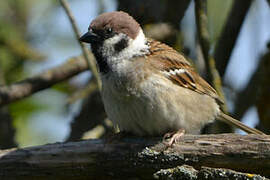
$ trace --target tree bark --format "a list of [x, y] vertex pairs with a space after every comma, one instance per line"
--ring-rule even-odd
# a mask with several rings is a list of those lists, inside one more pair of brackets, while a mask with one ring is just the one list
[[231, 170], [230, 169], [216, 168], [203, 167], [198, 170], [195, 169], [191, 166], [185, 165], [181, 165], [183, 166], [178, 166], [174, 168], [164, 169], [162, 169], [154, 174], [154, 178], [162, 180], [169, 180], [167, 179], [174, 180], [182, 179], [187, 180], [215, 180], [220, 179], [233, 180], [231, 179], [238, 180], [245, 180], [249, 179], [264, 180], [268, 180], [270, 179], [258, 175], [246, 173], [242, 173]]
[[220, 134], [218, 135], [185, 135], [180, 142], [169, 148], [160, 142], [160, 138], [153, 138], [149, 139], [128, 137], [108, 143], [104, 140], [90, 140], [75, 142], [50, 144], [46, 145], [19, 149], [12, 149], [0, 151], [0, 178], [14, 179], [18, 178], [33, 179], [46, 179], [50, 178], [59, 179], [81, 179], [85, 178], [100, 179], [125, 179], [130, 178], [149, 179], [153, 179], [153, 174], [161, 169], [166, 169], [176, 167], [185, 164], [192, 166], [196, 169], [200, 169], [203, 166], [218, 168], [226, 168], [238, 171], [250, 173], [256, 173], [265, 176], [270, 176], [270, 136], [254, 135]]
[[96, 126], [102, 123], [107, 116], [105, 112], [100, 93], [98, 91], [94, 91], [96, 92], [93, 92], [84, 100], [81, 111], [78, 114], [74, 119], [71, 124], [71, 131], [66, 141], [74, 141], [78, 140], [82, 137], [84, 133], [92, 129]]

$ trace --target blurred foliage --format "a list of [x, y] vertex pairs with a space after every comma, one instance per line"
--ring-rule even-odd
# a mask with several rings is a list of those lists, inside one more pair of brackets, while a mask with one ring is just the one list
[[7, 84], [15, 81], [20, 80], [27, 76], [27, 74], [24, 70], [23, 64], [28, 60], [42, 60], [43, 56], [38, 52], [32, 48], [27, 38], [27, 27], [29, 12], [36, 1], [11, 0], [7, 1], [1, 1], [0, 4], [0, 66], [0, 70], [4, 80]]
[[33, 141], [34, 138], [33, 131], [29, 126], [30, 121], [29, 120], [33, 112], [34, 113], [35, 113], [44, 109], [48, 109], [48, 106], [45, 105], [40, 102], [36, 101], [32, 98], [28, 98], [14, 103], [12, 103], [9, 107], [10, 113], [13, 118], [13, 125], [16, 129], [16, 134], [15, 138], [18, 143], [20, 146], [25, 144], [26, 145]]
[[[31, 75], [31, 66], [36, 67], [47, 59], [48, 54], [38, 51], [35, 46], [36, 44], [47, 40], [49, 35], [55, 33], [55, 31], [51, 29], [52, 23], [52, 17], [54, 12], [59, 9], [59, 5], [57, 1], [50, 0], [45, 2], [43, 1], [27, 0], [9, 0], [0, 2], [0, 85], [6, 85], [25, 79]], [[64, 81], [52, 87], [52, 91], [45, 95], [33, 96], [8, 105], [3, 114], [0, 110], [0, 123], [2, 127], [10, 127], [9, 133], [6, 133], [4, 138], [0, 138], [0, 149], [1, 147], [1, 139], [6, 142], [8, 138], [19, 143], [19, 146], [25, 146], [42, 144], [53, 141], [55, 138], [54, 134], [50, 132], [46, 132], [46, 126], [43, 130], [39, 128], [33, 128], [34, 121], [38, 122], [37, 120], [33, 119], [37, 114], [48, 113], [48, 115], [56, 114], [57, 117], [58, 113], [64, 114], [67, 113], [64, 109], [69, 107], [53, 102], [63, 98], [53, 98], [54, 94], [53, 91], [63, 94], [71, 94], [76, 90], [76, 86], [68, 81]], [[55, 44], [60, 48], [64, 48], [71, 43], [67, 43], [67, 39], [73, 40], [69, 34], [58, 34], [58, 40], [54, 39]], [[30, 26], [33, 21], [36, 21], [34, 26], [29, 32]], [[10, 124], [12, 124], [16, 131], [14, 135], [14, 130]], [[38, 22], [42, 18], [43, 23]]]
[[[217, 40], [225, 22], [228, 14], [230, 10], [232, 4], [232, 0], [220, 1], [212, 0], [208, 0], [207, 3], [207, 11], [209, 26], [210, 40], [213, 45]], [[221, 10], [222, 8], [222, 12]]]
[[[1, 1], [0, 4], [0, 81], [0, 85], [9, 84], [16, 81], [21, 80], [29, 76], [29, 73], [25, 71], [24, 66], [27, 61], [39, 61], [44, 59], [43, 55], [39, 52], [33, 48], [29, 42], [27, 29], [29, 13], [36, 1], [30, 0], [26, 1], [22, 0], [10, 0], [8, 1]], [[10, 123], [14, 125], [15, 128], [20, 130], [25, 129], [29, 116], [35, 111], [39, 109], [44, 108], [37, 102], [32, 100], [32, 97], [12, 104], [6, 109], [4, 114], [2, 113], [3, 107], [0, 113], [0, 118], [2, 122], [1, 126], [3, 126]], [[0, 144], [0, 148], [2, 143], [11, 139], [14, 141], [14, 129], [10, 126], [6, 126], [9, 127], [6, 131], [11, 131], [6, 133], [6, 136]], [[13, 118], [9, 118], [9, 113]], [[27, 130], [23, 132], [32, 132]], [[9, 122], [13, 119], [13, 123]], [[21, 135], [20, 138], [24, 138]]]
[[55, 90], [66, 94], [71, 94], [78, 89], [72, 84], [67, 81], [65, 81], [57, 84], [52, 87], [54, 91]]

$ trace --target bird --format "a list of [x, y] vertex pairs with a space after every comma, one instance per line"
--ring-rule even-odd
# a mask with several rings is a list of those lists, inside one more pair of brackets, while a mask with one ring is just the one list
[[92, 51], [95, 57], [102, 83], [102, 88], [101, 93], [106, 113], [115, 126], [119, 126], [120, 132], [126, 132], [138, 136], [162, 136], [171, 138], [168, 143], [170, 146], [180, 139], [183, 134], [199, 134], [202, 128], [215, 120], [219, 120], [235, 126], [249, 133], [264, 135], [264, 133], [254, 128], [250, 128], [239, 121], [222, 112], [220, 107], [223, 103], [217, 93], [195, 70], [185, 56], [166, 44], [146, 37], [139, 23], [131, 16], [127, 13], [122, 11], [114, 11], [101, 14], [94, 19], [90, 24], [87, 32], [78, 39], [85, 43], [89, 43]]

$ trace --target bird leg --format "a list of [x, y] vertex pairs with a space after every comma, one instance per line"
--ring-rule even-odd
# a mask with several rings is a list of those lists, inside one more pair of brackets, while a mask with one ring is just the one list
[[[184, 129], [180, 129], [177, 131], [166, 133], [163, 137], [163, 142], [166, 146], [170, 147], [175, 143], [179, 142], [181, 138], [185, 133], [185, 130]], [[169, 140], [169, 141], [167, 140], [168, 138]]]

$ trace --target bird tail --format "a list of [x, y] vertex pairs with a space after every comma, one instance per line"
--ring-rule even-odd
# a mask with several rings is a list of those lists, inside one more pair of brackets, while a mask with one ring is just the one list
[[247, 133], [252, 134], [265, 135], [264, 133], [254, 128], [251, 128], [245, 125], [239, 121], [221, 112], [220, 116], [219, 116], [218, 120], [222, 121], [228, 124], [236, 127], [246, 132]]

